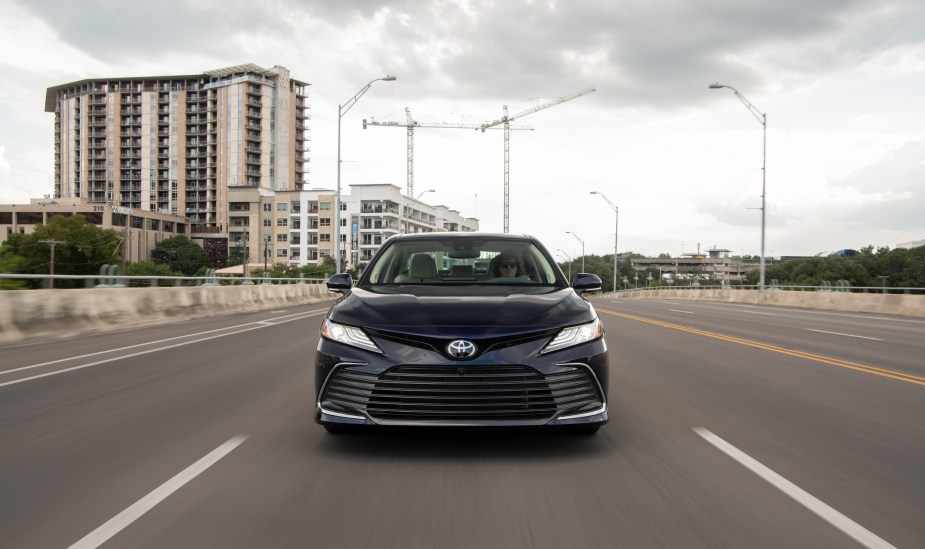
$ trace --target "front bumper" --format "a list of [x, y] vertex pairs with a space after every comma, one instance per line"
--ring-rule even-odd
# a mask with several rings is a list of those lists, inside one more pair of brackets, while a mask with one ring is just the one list
[[603, 424], [608, 420], [607, 409], [608, 358], [604, 339], [545, 355], [538, 355], [544, 341], [526, 342], [483, 354], [476, 359], [464, 361], [451, 360], [433, 350], [390, 342], [382, 344], [384, 355], [370, 353], [321, 338], [316, 356], [316, 422], [327, 425], [449, 426], [553, 426]]

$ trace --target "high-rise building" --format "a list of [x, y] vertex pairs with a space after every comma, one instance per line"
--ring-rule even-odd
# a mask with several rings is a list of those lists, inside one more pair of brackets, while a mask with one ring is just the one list
[[[55, 165], [54, 198], [77, 198], [90, 203], [187, 216], [193, 237], [207, 250], [223, 250], [241, 241], [246, 228], [230, 222], [229, 196], [252, 198], [257, 203], [260, 196], [282, 191], [301, 191], [307, 184], [308, 83], [291, 79], [289, 71], [280, 65], [269, 69], [247, 64], [191, 75], [88, 79], [48, 88], [44, 110], [55, 113]], [[260, 252], [260, 242], [249, 241], [252, 255]]]

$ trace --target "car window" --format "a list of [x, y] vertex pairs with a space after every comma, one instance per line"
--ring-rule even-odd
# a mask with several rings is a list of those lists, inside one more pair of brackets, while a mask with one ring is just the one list
[[557, 284], [555, 267], [542, 251], [530, 240], [497, 238], [448, 237], [444, 239], [398, 240], [381, 250], [367, 270], [363, 283], [368, 286], [402, 284], [425, 285], [510, 285], [551, 286]]

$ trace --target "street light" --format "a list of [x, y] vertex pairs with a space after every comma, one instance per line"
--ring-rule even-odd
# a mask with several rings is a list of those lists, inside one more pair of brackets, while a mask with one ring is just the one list
[[763, 126], [763, 152], [762, 175], [761, 214], [761, 238], [759, 280], [759, 291], [765, 290], [765, 236], [766, 208], [765, 204], [766, 198], [766, 158], [767, 126], [766, 113], [762, 113], [741, 94], [734, 88], [730, 86], [715, 83], [709, 85], [709, 89], [718, 89], [727, 88], [733, 91], [735, 95], [746, 107], [752, 114]]
[[614, 209], [616, 216], [614, 251], [614, 264], [613, 287], [613, 291], [617, 292], [617, 274], [618, 266], [617, 253], [618, 236], [619, 214], [618, 206], [612, 203], [604, 194], [597, 191], [591, 191], [590, 194], [595, 194], [600, 196]]
[[582, 249], [582, 271], [580, 272], [585, 272], [585, 244], [583, 240], [579, 238], [576, 234], [570, 231], [566, 231], [567, 234], [571, 234], [574, 237], [581, 243]]
[[384, 77], [375, 79], [371, 81], [362, 88], [352, 97], [342, 105], [338, 106], [337, 160], [337, 178], [335, 202], [335, 228], [334, 232], [335, 242], [335, 257], [336, 273], [340, 274], [341, 270], [340, 212], [341, 206], [341, 119], [369, 89], [375, 81], [393, 81], [398, 78], [388, 75]]
[[418, 196], [410, 201], [404, 206], [405, 228], [405, 233], [409, 233], [410, 225], [410, 215], [409, 211], [410, 207], [420, 199], [423, 194], [431, 192], [435, 192], [434, 188], [420, 192]]
[[565, 251], [561, 249], [557, 249], [557, 251], [562, 253], [564, 256], [568, 258], [568, 277], [571, 282], [571, 265], [572, 259]]

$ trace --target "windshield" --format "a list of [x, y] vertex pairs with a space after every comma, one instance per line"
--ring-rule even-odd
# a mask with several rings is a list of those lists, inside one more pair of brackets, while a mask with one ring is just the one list
[[359, 283], [364, 286], [373, 286], [399, 284], [404, 285], [510, 285], [555, 286], [563, 283], [557, 279], [556, 268], [539, 247], [529, 240], [488, 237], [457, 236], [438, 239], [398, 240], [385, 247], [377, 255]]

